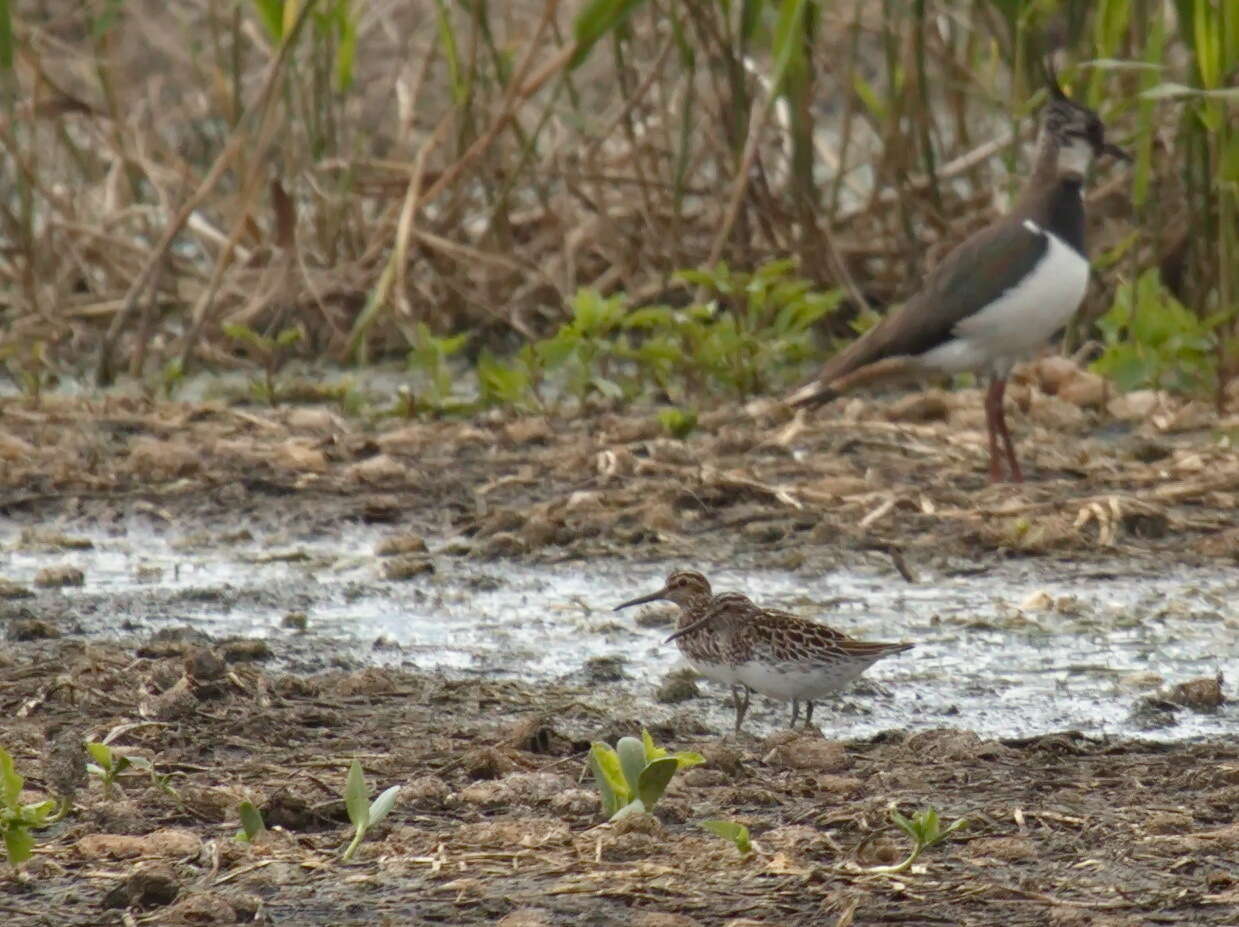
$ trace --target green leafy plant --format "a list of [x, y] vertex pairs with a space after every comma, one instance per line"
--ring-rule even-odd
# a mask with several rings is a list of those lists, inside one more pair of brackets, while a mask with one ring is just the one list
[[85, 747], [93, 762], [87, 764], [88, 773], [97, 777], [102, 784], [105, 797], [109, 799], [113, 798], [119, 790], [118, 780], [121, 774], [131, 769], [146, 773], [149, 777], [152, 785], [180, 802], [180, 796], [170, 784], [170, 774], [158, 774], [151, 761], [143, 757], [125, 755], [113, 750], [106, 744], [99, 742], [88, 742]]
[[753, 852], [753, 846], [747, 826], [737, 822], [722, 820], [708, 820], [701, 823], [702, 827], [708, 831], [733, 843], [741, 855], [748, 855]]
[[286, 327], [273, 336], [262, 334], [243, 323], [226, 323], [221, 326], [224, 334], [235, 342], [244, 346], [255, 355], [264, 368], [263, 378], [252, 383], [251, 388], [256, 397], [270, 405], [275, 405], [278, 399], [276, 376], [286, 359], [287, 349], [302, 339], [303, 333], [300, 326]]
[[93, 761], [87, 764], [87, 772], [100, 780], [106, 798], [112, 799], [119, 790], [118, 779], [121, 774], [131, 768], [150, 770], [150, 762], [141, 757], [132, 757], [118, 753], [102, 742], [88, 742], [86, 748]]
[[913, 842], [913, 848], [908, 857], [899, 863], [888, 866], [871, 867], [868, 871], [876, 873], [897, 873], [905, 871], [912, 866], [924, 850], [943, 842], [952, 834], [966, 825], [968, 819], [960, 817], [943, 829], [937, 810], [931, 806], [915, 813], [910, 820], [895, 809], [891, 809], [890, 819], [905, 832]]
[[1161, 283], [1156, 268], [1149, 268], [1134, 281], [1126, 281], [1119, 288], [1113, 305], [1097, 322], [1105, 347], [1103, 354], [1092, 365], [1094, 371], [1110, 378], [1123, 390], [1150, 388], [1189, 394], [1201, 394], [1213, 384], [1217, 374], [1216, 365], [1217, 329], [1228, 317], [1221, 313], [1202, 318], [1185, 307], [1169, 293]]
[[31, 857], [35, 839], [31, 832], [46, 826], [63, 815], [56, 815], [57, 802], [52, 799], [25, 804], [19, 801], [25, 779], [17, 773], [11, 755], [4, 749], [0, 747], [0, 788], [3, 800], [0, 810], [0, 828], [8, 860], [15, 868]]
[[622, 354], [617, 336], [622, 329], [627, 310], [623, 296], [604, 297], [596, 291], [586, 289], [578, 292], [570, 302], [571, 319], [551, 337], [536, 343], [535, 353], [541, 369], [558, 375], [566, 392], [582, 403], [594, 392], [612, 400], [622, 398], [626, 391], [616, 377], [615, 367]]
[[589, 753], [589, 765], [601, 794], [603, 811], [612, 822], [630, 814], [652, 810], [677, 770], [705, 763], [701, 754], [690, 752], [671, 752], [655, 745], [648, 731], [643, 730], [642, 738], [622, 737], [613, 748], [603, 742], [594, 742]]
[[794, 276], [795, 262], [781, 259], [763, 265], [752, 272], [732, 270], [725, 262], [709, 269], [680, 271], [675, 279], [714, 293], [714, 301], [706, 307], [691, 307], [680, 327], [682, 357], [695, 366], [697, 375], [711, 385], [720, 386], [742, 398], [771, 388], [771, 373], [797, 373], [800, 364], [820, 353], [814, 342], [813, 325], [839, 307], [843, 294], [841, 290], [816, 291], [809, 281]]
[[450, 360], [464, 348], [470, 337], [469, 332], [443, 337], [434, 335], [426, 324], [419, 322], [414, 329], [413, 346], [407, 355], [407, 369], [417, 377], [412, 394], [418, 408], [424, 408], [430, 411], [457, 411], [467, 409], [470, 403], [455, 396], [453, 386], [456, 379]]
[[266, 832], [266, 826], [260, 811], [250, 801], [242, 801], [238, 808], [241, 826], [234, 838], [240, 841], [252, 843]]
[[691, 409], [670, 408], [662, 410], [658, 413], [658, 418], [664, 429], [668, 434], [677, 439], [683, 440], [697, 428], [698, 418], [696, 411]]
[[342, 861], [349, 861], [362, 841], [368, 829], [378, 823], [391, 811], [400, 790], [399, 786], [390, 787], [382, 793], [371, 803], [368, 797], [369, 791], [360, 762], [355, 758], [351, 764], [347, 778], [344, 796], [347, 812], [355, 830], [353, 838], [344, 851], [342, 857]]

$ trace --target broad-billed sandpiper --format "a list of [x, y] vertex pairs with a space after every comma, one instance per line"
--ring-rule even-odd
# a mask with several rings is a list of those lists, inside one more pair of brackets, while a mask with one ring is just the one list
[[799, 702], [806, 701], [805, 726], [810, 725], [814, 700], [841, 690], [882, 657], [911, 649], [912, 644], [857, 641], [825, 625], [778, 610], [761, 608], [740, 593], [713, 594], [708, 580], [698, 571], [678, 571], [671, 573], [660, 591], [624, 602], [615, 609], [665, 599], [681, 607], [676, 631], [670, 636], [693, 667], [708, 678], [731, 685], [736, 708], [735, 731], [739, 731], [748, 707], [751, 690], [776, 699], [792, 700], [792, 728], [799, 717]]

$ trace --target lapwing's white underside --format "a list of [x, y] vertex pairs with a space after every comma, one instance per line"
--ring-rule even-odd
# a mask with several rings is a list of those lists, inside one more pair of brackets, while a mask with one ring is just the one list
[[984, 370], [1005, 378], [1014, 365], [1045, 343], [1071, 318], [1083, 300], [1089, 279], [1089, 264], [1086, 258], [1055, 235], [1027, 219], [1022, 225], [1029, 235], [1046, 236], [1048, 245], [1041, 259], [1021, 281], [983, 309], [958, 323], [953, 330], [953, 338], [925, 353], [918, 359], [925, 370], [948, 374]]

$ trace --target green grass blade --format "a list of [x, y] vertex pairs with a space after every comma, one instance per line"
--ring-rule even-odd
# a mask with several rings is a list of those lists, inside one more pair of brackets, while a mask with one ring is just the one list
[[582, 64], [599, 40], [617, 28], [645, 0], [591, 0], [579, 13], [574, 24], [574, 36], [578, 47], [568, 65], [568, 71], [574, 70]]
[[13, 66], [14, 52], [14, 44], [10, 4], [8, 0], [0, 0], [0, 70], [11, 71]]

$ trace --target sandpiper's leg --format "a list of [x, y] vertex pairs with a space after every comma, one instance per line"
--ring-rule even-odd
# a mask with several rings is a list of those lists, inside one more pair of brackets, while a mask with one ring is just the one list
[[812, 726], [811, 718], [814, 708], [814, 701], [806, 701], [805, 723], [805, 727], [808, 728]]
[[799, 713], [799, 701], [796, 699], [792, 699], [792, 714], [790, 724], [790, 728], [795, 729], [796, 723]]
[[751, 693], [747, 686], [735, 683], [732, 687], [733, 700], [736, 710], [735, 733], [740, 733], [742, 723], [748, 709]]

